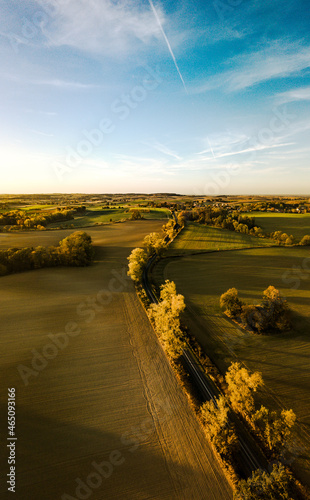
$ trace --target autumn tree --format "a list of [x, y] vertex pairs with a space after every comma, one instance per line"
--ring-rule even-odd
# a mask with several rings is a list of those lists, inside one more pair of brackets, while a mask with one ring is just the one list
[[39, 246], [35, 248], [31, 247], [17, 248], [11, 248], [7, 250], [0, 250], [0, 265], [2, 270], [1, 274], [21, 272], [23, 271], [61, 265], [76, 266], [84, 266], [90, 264], [93, 256], [93, 249], [90, 237], [85, 232], [77, 231], [61, 241], [58, 246], [48, 247]]
[[290, 328], [291, 324], [290, 319], [290, 313], [289, 308], [287, 302], [281, 295], [279, 291], [273, 286], [269, 286], [263, 293], [263, 298], [262, 305], [267, 321], [266, 328], [275, 329], [281, 331]]
[[132, 210], [131, 215], [131, 220], [141, 220], [142, 218], [141, 212], [138, 210]]
[[148, 259], [148, 256], [144, 249], [140, 248], [136, 248], [134, 249], [133, 249], [129, 257], [128, 258], [129, 263], [128, 266], [128, 273], [127, 271], [128, 276], [130, 276], [132, 280], [136, 282], [140, 282], [142, 278], [144, 268]]
[[220, 395], [215, 401], [210, 400], [204, 403], [201, 408], [201, 417], [207, 433], [218, 452], [223, 456], [227, 456], [231, 455], [238, 445], [238, 441], [236, 433], [229, 421], [229, 413], [230, 409], [224, 396]]
[[53, 264], [51, 254], [48, 248], [41, 246], [39, 246], [32, 250], [32, 259], [35, 270], [36, 269], [47, 267], [48, 267]]
[[233, 362], [230, 366], [225, 377], [228, 387], [228, 396], [233, 409], [242, 414], [247, 418], [250, 419], [255, 409], [253, 394], [257, 391], [258, 387], [263, 385], [262, 375], [258, 372], [250, 373], [246, 368], [241, 366], [241, 364], [237, 362]]
[[157, 233], [154, 232], [144, 237], [143, 244], [146, 248], [147, 253], [150, 255], [155, 252], [158, 255], [160, 255], [166, 247], [166, 244], [163, 238]]
[[262, 307], [253, 305], [244, 305], [240, 316], [242, 324], [246, 327], [250, 328], [254, 332], [263, 333], [266, 329], [268, 325], [268, 318], [264, 311]]
[[175, 223], [171, 218], [166, 225], [165, 223], [164, 227], [163, 225], [163, 230], [167, 235], [171, 240], [174, 237], [175, 233]]
[[259, 469], [252, 473], [252, 476], [246, 480], [242, 480], [239, 482], [235, 496], [235, 500], [257, 500], [258, 498], [262, 500], [293, 500], [292, 494], [293, 484], [293, 480], [291, 474], [286, 471], [283, 465], [274, 465], [271, 473], [270, 474], [265, 471]]
[[242, 310], [243, 302], [239, 299], [238, 294], [238, 290], [235, 288], [231, 288], [226, 292], [221, 295], [220, 300], [220, 306], [225, 309], [225, 313], [230, 316], [234, 318], [239, 316], [241, 314]]
[[59, 255], [61, 264], [65, 265], [74, 266], [84, 266], [89, 265], [92, 259], [93, 255], [93, 249], [91, 237], [85, 232], [81, 231], [76, 231], [64, 239], [59, 243], [58, 250]]
[[301, 245], [306, 246], [310, 246], [310, 235], [306, 235], [301, 239], [300, 244]]
[[293, 235], [290, 235], [285, 241], [285, 245], [289, 245], [287, 246], [293, 245], [295, 240], [294, 239]]
[[154, 324], [155, 329], [161, 340], [164, 345], [166, 351], [171, 357], [175, 358], [180, 356], [185, 346], [182, 333], [180, 326], [180, 314], [185, 310], [184, 296], [176, 293], [176, 287], [174, 282], [168, 280], [161, 286], [160, 299], [158, 304], [152, 304], [148, 311], [150, 319]]
[[282, 410], [280, 415], [275, 411], [271, 411], [262, 405], [261, 407], [253, 416], [253, 421], [257, 429], [259, 430], [261, 437], [267, 445], [270, 451], [279, 453], [284, 444], [289, 440], [292, 428], [296, 420], [296, 416], [293, 410]]

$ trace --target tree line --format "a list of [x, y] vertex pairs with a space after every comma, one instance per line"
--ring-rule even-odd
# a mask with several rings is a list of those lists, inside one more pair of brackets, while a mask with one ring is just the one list
[[163, 237], [158, 233], [153, 232], [148, 235], [144, 237], [143, 244], [144, 248], [137, 248], [133, 249], [128, 259], [129, 262], [128, 267], [128, 276], [130, 276], [133, 281], [137, 283], [141, 282], [144, 268], [148, 260], [153, 253], [161, 255], [167, 244], [164, 237]]
[[277, 500], [294, 498], [295, 487], [293, 476], [284, 466], [281, 462], [285, 447], [289, 445], [296, 416], [293, 410], [274, 411], [262, 406], [257, 410], [254, 399], [254, 393], [264, 384], [260, 372], [251, 373], [239, 363], [233, 362], [230, 366], [225, 376], [226, 388], [225, 394], [203, 404], [200, 409], [201, 418], [207, 434], [216, 449], [225, 461], [234, 464], [236, 454], [239, 445], [235, 427], [231, 417], [232, 411], [241, 416], [248, 424], [260, 442], [269, 460], [277, 460], [271, 471], [256, 470], [249, 479], [238, 481], [235, 498], [239, 500], [253, 500], [259, 498], [272, 499]]
[[146, 236], [143, 241], [143, 248], [140, 247], [133, 249], [129, 257], [127, 258], [129, 262], [128, 267], [128, 273], [127, 273], [136, 284], [136, 285], [140, 283], [142, 279], [143, 271], [147, 262], [151, 255], [156, 254], [157, 256], [161, 256], [167, 247], [169, 241], [175, 237], [177, 233], [175, 220], [171, 219], [163, 227], [163, 235], [153, 232]]
[[0, 217], [0, 226], [3, 226], [4, 231], [12, 230], [33, 229], [45, 229], [47, 225], [56, 222], [61, 222], [73, 220], [75, 214], [84, 213], [87, 208], [84, 206], [79, 206], [74, 208], [70, 207], [58, 208], [54, 211], [46, 212], [42, 213], [42, 212], [30, 214], [26, 211], [15, 210], [1, 214]]
[[[262, 406], [257, 410], [254, 399], [254, 393], [264, 384], [261, 374], [257, 372], [252, 374], [238, 363], [232, 363], [225, 376], [226, 387], [223, 393], [213, 401], [205, 402], [200, 409], [200, 414], [206, 433], [221, 456], [236, 469], [237, 465], [237, 455], [239, 444], [237, 434], [231, 418], [232, 412], [239, 414], [250, 427], [263, 447], [269, 458], [280, 460], [282, 455], [284, 447], [288, 445], [296, 418], [293, 410], [274, 411]], [[185, 309], [184, 296], [177, 293], [175, 283], [167, 279], [160, 289], [160, 295], [158, 303], [150, 305], [147, 311], [156, 333], [165, 351], [172, 360], [178, 362], [186, 345], [186, 335], [181, 327], [180, 316]], [[259, 497], [277, 500], [294, 498], [295, 485], [293, 477], [279, 460], [271, 472], [256, 470], [248, 480], [239, 480], [236, 486], [236, 500], [253, 500]], [[143, 269], [149, 255], [155, 252], [159, 255], [164, 247], [163, 240], [157, 233], [151, 233], [144, 241], [145, 250], [141, 248], [134, 249], [129, 258], [129, 269], [128, 273], [137, 284], [141, 281]], [[265, 301], [280, 299], [270, 286], [264, 297]], [[228, 295], [224, 301], [225, 305], [231, 306]], [[167, 230], [174, 227], [169, 223]], [[231, 305], [236, 307], [234, 298]]]
[[184, 210], [179, 213], [178, 218], [180, 224], [183, 225], [186, 220], [191, 221], [195, 221], [199, 223], [230, 230], [261, 237], [264, 236], [263, 230], [255, 224], [255, 218], [242, 215], [237, 211], [229, 212], [225, 207], [215, 207], [211, 205], [201, 208], [195, 208], [191, 210]]
[[[256, 224], [255, 218], [247, 215], [243, 215], [238, 211], [231, 211], [224, 207], [217, 207], [210, 205], [210, 206], [181, 211], [178, 216], [178, 221], [183, 227], [186, 221], [191, 221], [206, 225], [238, 232], [252, 236], [263, 238], [269, 238], [274, 240], [279, 245], [291, 245], [298, 244], [294, 236], [281, 231], [276, 231], [269, 233], [265, 233], [261, 227]], [[299, 243], [301, 245], [310, 245], [310, 235], [305, 235]]]
[[73, 233], [59, 242], [58, 246], [45, 247], [41, 246], [34, 247], [14, 248], [0, 251], [0, 275], [6, 275], [7, 274], [48, 267], [65, 266], [86, 266], [91, 263], [93, 256], [93, 249], [91, 237], [86, 232], [78, 231]]

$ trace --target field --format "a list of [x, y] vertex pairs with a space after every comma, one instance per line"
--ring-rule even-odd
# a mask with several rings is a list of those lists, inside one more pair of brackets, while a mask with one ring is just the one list
[[257, 212], [251, 212], [245, 215], [255, 217], [256, 224], [261, 227], [265, 232], [269, 233], [280, 230], [290, 235], [292, 234], [299, 242], [305, 234], [310, 234], [310, 214], [271, 213]]
[[[222, 371], [226, 370], [231, 361], [239, 360], [243, 362], [252, 370], [262, 371], [267, 390], [260, 394], [261, 401], [275, 408], [281, 406], [293, 408], [297, 415], [300, 435], [306, 447], [299, 449], [295, 467], [300, 478], [305, 482], [310, 483], [310, 464], [308, 459], [310, 447], [310, 368], [309, 364], [310, 350], [310, 307], [310, 269], [309, 250], [301, 247], [280, 247], [276, 248], [249, 249], [190, 256], [177, 259], [163, 259], [153, 271], [153, 278], [158, 283], [166, 279], [175, 280], [178, 292], [184, 294], [187, 307], [184, 320], [209, 355]], [[242, 300], [248, 303], [254, 303], [261, 300], [262, 292], [270, 285], [274, 285], [286, 297], [293, 312], [293, 331], [280, 335], [261, 336], [247, 333], [239, 328], [222, 313], [219, 306], [220, 295], [231, 287], [236, 287]]]
[[30, 211], [45, 210], [56, 210], [57, 206], [58, 205], [51, 206], [53, 205], [43, 205], [37, 204], [39, 205], [30, 205], [18, 208], [18, 210]]
[[239, 248], [249, 248], [255, 246], [265, 246], [275, 244], [273, 241], [266, 239], [258, 238], [243, 234], [227, 230], [210, 227], [196, 223], [189, 223], [184, 229], [178, 237], [174, 241], [169, 248], [168, 255], [185, 255], [207, 251], [224, 250], [229, 250]]
[[[96, 251], [94, 265], [84, 268], [41, 269], [0, 278], [1, 322], [0, 372], [4, 387], [15, 387], [17, 404], [17, 499], [22, 500], [53, 500], [65, 498], [78, 498], [142, 500], [149, 498], [161, 500], [204, 499], [224, 500], [232, 498], [232, 491], [196, 420], [163, 352], [160, 347], [132, 285], [126, 276], [127, 257], [132, 248], [140, 244], [144, 236], [152, 231], [160, 231], [163, 221], [139, 221], [91, 228], [86, 231], [93, 237]], [[0, 239], [0, 248], [56, 244], [74, 230], [56, 230], [2, 235]], [[6, 487], [7, 461], [5, 456], [1, 468], [2, 498]], [[1, 419], [1, 446], [6, 451], [6, 421]], [[1, 390], [2, 416], [7, 412], [7, 391]], [[75, 490], [88, 480], [93, 486], [91, 490]], [[94, 474], [102, 461], [105, 478]], [[66, 330], [68, 335], [56, 335]]]
[[[132, 212], [128, 211], [128, 207], [103, 209], [95, 208], [87, 208], [85, 215], [80, 216], [76, 215], [73, 220], [62, 222], [62, 227], [70, 227], [71, 225], [75, 228], [86, 227], [90, 227], [99, 224], [106, 224], [110, 222], [115, 222], [127, 220], [132, 216]], [[142, 208], [134, 207], [135, 209], [140, 210], [141, 214], [146, 220], [155, 219], [162, 219], [163, 222], [169, 218], [170, 212], [165, 209], [151, 209], [148, 211]], [[47, 228], [58, 228], [61, 223], [57, 222], [48, 225]]]

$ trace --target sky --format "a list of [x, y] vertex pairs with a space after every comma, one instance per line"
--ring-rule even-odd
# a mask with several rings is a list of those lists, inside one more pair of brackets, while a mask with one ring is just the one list
[[110, 193], [135, 192], [139, 193], [172, 192], [207, 196], [229, 194], [309, 194], [310, 112], [310, 9], [307, 1], [289, 0], [182, 0], [178, 2], [150, 0], [0, 0], [0, 49], [1, 61], [0, 84], [0, 137], [1, 193]]

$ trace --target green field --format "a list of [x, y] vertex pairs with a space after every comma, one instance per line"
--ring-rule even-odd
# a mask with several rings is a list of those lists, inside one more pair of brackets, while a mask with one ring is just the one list
[[[276, 407], [280, 404], [293, 409], [297, 414], [300, 433], [308, 448], [307, 457], [310, 449], [310, 364], [310, 257], [308, 249], [300, 247], [280, 247], [276, 248], [249, 249], [190, 256], [179, 259], [163, 259], [154, 269], [153, 278], [158, 283], [166, 279], [175, 280], [178, 292], [184, 294], [187, 309], [184, 315], [184, 320], [209, 355], [224, 372], [232, 361], [241, 360], [252, 370], [258, 370], [262, 372], [268, 393], [261, 394], [261, 401]], [[219, 306], [219, 296], [229, 288], [236, 287], [239, 291], [240, 298], [249, 304], [261, 300], [262, 292], [270, 285], [275, 285], [287, 299], [293, 314], [293, 330], [286, 334], [263, 336], [250, 334], [242, 330], [222, 313]], [[304, 459], [302, 452], [295, 465], [300, 477], [309, 484], [309, 461]]]
[[262, 228], [265, 232], [270, 233], [276, 231], [283, 231], [289, 235], [293, 235], [299, 242], [305, 234], [310, 234], [310, 214], [273, 213], [256, 212], [252, 212], [244, 214], [255, 218], [256, 224]]
[[186, 255], [208, 251], [225, 250], [229, 250], [239, 248], [249, 248], [257, 246], [266, 246], [274, 244], [276, 243], [271, 240], [254, 237], [236, 232], [223, 229], [214, 228], [196, 223], [188, 223], [178, 236], [169, 247], [167, 255], [171, 256], [176, 255]]
[[[87, 208], [85, 215], [75, 215], [73, 220], [67, 221], [60, 223], [64, 227], [71, 227], [71, 225], [75, 228], [88, 227], [100, 224], [106, 224], [110, 222], [115, 222], [127, 220], [131, 218], [132, 212], [128, 211], [128, 207], [120, 208], [115, 208], [99, 209], [99, 208]], [[158, 219], [167, 220], [171, 214], [169, 210], [163, 209], [150, 209], [149, 212], [142, 208], [140, 211], [142, 216], [147, 220]], [[47, 228], [57, 228], [61, 225], [59, 222], [48, 224]], [[139, 208], [134, 207], [129, 210], [135, 208], [139, 211]]]
[[18, 208], [18, 210], [30, 211], [37, 210], [52, 210], [57, 208], [57, 205], [54, 205], [54, 206], [50, 204], [48, 205], [36, 204], [38, 205], [29, 205]]
[[[205, 498], [205, 491], [213, 500], [232, 500], [232, 491], [171, 369], [137, 297], [133, 284], [126, 276], [128, 256], [132, 248], [140, 245], [145, 235], [154, 231], [161, 232], [162, 221], [132, 221], [87, 229], [95, 245], [94, 263], [90, 267], [43, 269], [0, 277], [1, 324], [0, 345], [0, 373], [3, 389], [0, 396], [2, 415], [7, 415], [7, 387], [15, 387], [17, 404], [17, 499], [22, 500], [54, 500], [64, 498], [87, 498], [75, 493], [78, 478], [84, 482], [96, 471], [92, 463], [113, 462], [111, 475], [102, 480], [101, 486], [91, 491], [93, 499], [159, 500]], [[9, 233], [0, 238], [0, 248], [56, 244], [74, 230], [57, 230], [53, 231]], [[63, 346], [63, 336], [58, 337], [61, 347], [53, 348], [51, 337], [64, 332], [71, 322], [77, 323], [78, 334], [67, 338], [67, 344]], [[0, 471], [0, 497], [6, 498], [7, 463], [5, 451]], [[2, 450], [6, 450], [7, 422], [3, 417], [0, 430]], [[18, 371], [20, 365], [36, 371], [30, 374], [25, 385]], [[48, 358], [40, 358], [44, 352]]]

